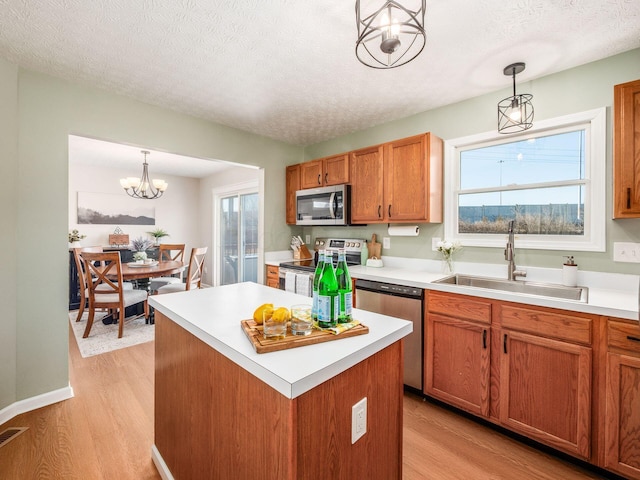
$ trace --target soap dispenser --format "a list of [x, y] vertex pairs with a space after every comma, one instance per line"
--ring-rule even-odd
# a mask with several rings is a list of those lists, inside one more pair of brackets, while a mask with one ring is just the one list
[[577, 273], [578, 267], [574, 260], [574, 256], [566, 256], [565, 258], [567, 259], [563, 265], [562, 280], [563, 285], [571, 287], [577, 286]]

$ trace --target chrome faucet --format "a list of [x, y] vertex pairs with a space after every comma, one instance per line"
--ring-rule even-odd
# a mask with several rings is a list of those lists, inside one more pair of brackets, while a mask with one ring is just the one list
[[515, 262], [514, 241], [514, 226], [515, 220], [510, 220], [508, 230], [509, 235], [507, 243], [505, 250], [505, 258], [508, 262], [508, 273], [507, 271], [508, 280], [516, 280], [516, 277], [526, 277], [526, 271], [522, 270], [517, 270]]

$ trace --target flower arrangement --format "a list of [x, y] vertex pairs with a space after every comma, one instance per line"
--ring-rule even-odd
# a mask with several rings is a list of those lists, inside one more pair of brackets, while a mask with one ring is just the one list
[[454, 253], [462, 249], [462, 245], [457, 241], [452, 242], [450, 241], [439, 241], [437, 244], [437, 251], [441, 253], [445, 262], [449, 274], [453, 272], [453, 262], [452, 258]]
[[134, 260], [139, 261], [143, 261], [147, 259], [146, 250], [154, 245], [149, 239], [143, 237], [139, 237], [131, 240], [131, 250], [134, 252], [133, 255]]
[[86, 238], [86, 235], [80, 234], [78, 230], [77, 229], [73, 229], [68, 235], [68, 242], [71, 243], [78, 242], [83, 239]]

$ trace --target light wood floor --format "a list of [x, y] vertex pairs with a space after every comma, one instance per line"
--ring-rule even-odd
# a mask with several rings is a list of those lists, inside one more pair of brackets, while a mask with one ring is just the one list
[[[75, 398], [18, 416], [0, 427], [0, 432], [9, 427], [27, 426], [28, 430], [0, 449], [0, 480], [77, 479], [82, 480], [161, 479], [150, 458], [153, 435], [153, 378], [154, 346], [152, 342], [88, 358], [81, 358], [74, 336], [70, 331], [70, 376]], [[601, 477], [515, 441], [477, 423], [447, 410], [423, 401], [417, 396], [406, 394], [404, 408], [404, 480], [447, 479], [481, 480], [486, 479], [596, 479]]]

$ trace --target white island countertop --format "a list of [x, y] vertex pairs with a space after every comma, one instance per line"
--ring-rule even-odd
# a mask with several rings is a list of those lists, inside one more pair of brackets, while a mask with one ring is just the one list
[[240, 320], [251, 319], [255, 308], [264, 303], [272, 303], [276, 306], [289, 306], [300, 303], [310, 303], [311, 298], [248, 282], [243, 283], [149, 297], [149, 304], [180, 326], [288, 398], [295, 398], [339, 374], [413, 332], [411, 322], [366, 311], [354, 309], [354, 317], [370, 328], [368, 334], [340, 339], [333, 341], [269, 353], [258, 354], [241, 328]]

